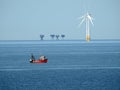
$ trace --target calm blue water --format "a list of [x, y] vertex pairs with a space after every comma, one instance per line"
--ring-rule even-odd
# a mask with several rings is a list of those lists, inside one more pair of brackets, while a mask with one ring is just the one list
[[[114, 40], [104, 41], [90, 41], [92, 42], [79, 41], [75, 40], [77, 41], [0, 41], [0, 90], [120, 90], [120, 42], [119, 40], [113, 41]], [[49, 59], [48, 63], [44, 64], [33, 64], [29, 63], [29, 61], [31, 53], [35, 55], [36, 59], [38, 59], [40, 55], [45, 55]]]

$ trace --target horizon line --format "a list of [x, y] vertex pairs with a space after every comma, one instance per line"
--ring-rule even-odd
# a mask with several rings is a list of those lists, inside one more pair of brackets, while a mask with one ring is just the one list
[[[59, 40], [53, 39], [49, 40], [51, 39], [46, 40], [48, 39], [40, 40], [24, 40], [20, 39], [22, 40], [0, 40], [1, 41], [72, 41], [70, 40], [77, 41], [87, 41], [84, 39], [61, 39]], [[94, 41], [99, 40], [97, 41], [106, 40], [120, 40], [120, 39], [93, 39], [89, 41]]]

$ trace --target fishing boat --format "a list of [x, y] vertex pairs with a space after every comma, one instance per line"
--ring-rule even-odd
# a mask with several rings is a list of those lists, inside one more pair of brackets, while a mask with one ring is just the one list
[[47, 63], [48, 61], [48, 59], [44, 59], [46, 60], [31, 60], [30, 63]]
[[30, 63], [47, 63], [48, 61], [48, 59], [44, 56], [40, 56], [40, 57], [37, 61], [33, 55], [32, 53], [30, 60]]

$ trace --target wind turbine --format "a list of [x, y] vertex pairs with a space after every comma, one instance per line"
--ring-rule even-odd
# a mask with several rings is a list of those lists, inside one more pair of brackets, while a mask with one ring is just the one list
[[82, 19], [80, 23], [80, 26], [84, 21], [86, 24], [86, 41], [90, 41], [90, 27], [89, 23], [91, 23], [93, 26], [93, 18], [90, 13], [87, 12], [86, 14], [81, 17], [78, 18], [81, 19]]

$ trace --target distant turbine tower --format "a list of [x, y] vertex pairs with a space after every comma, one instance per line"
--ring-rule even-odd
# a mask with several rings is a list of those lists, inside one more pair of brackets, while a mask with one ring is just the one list
[[92, 23], [93, 18], [90, 13], [87, 12], [86, 14], [79, 18], [80, 19], [82, 19], [80, 23], [80, 26], [85, 20], [86, 26], [86, 41], [90, 41], [90, 29], [89, 22], [91, 22], [93, 26], [93, 21]]

